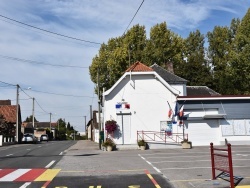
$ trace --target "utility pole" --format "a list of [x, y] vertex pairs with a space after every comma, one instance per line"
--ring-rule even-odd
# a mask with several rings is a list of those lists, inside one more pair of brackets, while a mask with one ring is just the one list
[[84, 116], [85, 120], [85, 132], [86, 130], [86, 116]]
[[19, 143], [19, 86], [17, 83], [17, 91], [16, 95], [17, 93], [16, 98], [16, 142]]
[[100, 108], [100, 89], [99, 74], [99, 67], [98, 69], [97, 79], [98, 85], [98, 118], [99, 122], [98, 120], [99, 135], [99, 148], [101, 151], [101, 123]]
[[33, 99], [32, 112], [32, 119], [33, 131], [34, 129], [34, 98], [31, 99]]
[[[92, 105], [90, 105], [90, 116], [91, 126], [90, 124], [91, 129], [90, 132], [91, 130], [90, 136], [90, 140], [92, 140], [93, 136], [92, 138], [92, 134], [93, 126], [92, 121], [93, 123], [92, 118]], [[89, 139], [89, 136], [88, 137]]]
[[51, 131], [52, 133], [51, 128], [51, 113], [49, 113], [50, 115], [50, 138], [51, 136]]

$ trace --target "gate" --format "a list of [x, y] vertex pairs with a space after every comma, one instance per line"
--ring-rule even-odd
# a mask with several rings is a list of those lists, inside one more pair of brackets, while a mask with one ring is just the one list
[[[227, 144], [227, 149], [223, 149], [215, 148], [213, 147], [213, 143], [210, 143], [211, 155], [212, 173], [212, 177], [213, 181], [215, 179], [220, 178], [226, 181], [230, 182], [230, 187], [233, 188], [237, 185], [239, 184], [239, 183], [243, 178], [238, 176], [234, 176], [233, 173], [232, 157], [231, 148], [231, 144]], [[221, 172], [216, 177], [216, 170]], [[220, 153], [222, 152], [227, 152], [225, 153]]]
[[[163, 131], [159, 132], [151, 131], [137, 131], [137, 141], [142, 139], [146, 141], [147, 142], [155, 143], [159, 143], [180, 144], [183, 139], [183, 133], [171, 133]], [[188, 134], [184, 134], [184, 139], [188, 139]]]

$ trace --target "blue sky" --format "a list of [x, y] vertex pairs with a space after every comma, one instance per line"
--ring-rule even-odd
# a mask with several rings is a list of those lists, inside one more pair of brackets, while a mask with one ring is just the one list
[[[93, 105], [93, 110], [97, 110], [97, 98], [94, 92], [95, 85], [91, 82], [88, 69], [91, 64], [93, 57], [98, 54], [99, 44], [88, 43], [70, 39], [51, 34], [13, 22], [3, 17], [0, 17], [0, 25], [1, 29], [0, 42], [0, 81], [14, 85], [19, 84], [22, 89], [20, 92], [20, 102], [23, 120], [32, 114], [32, 101], [30, 97], [36, 98], [35, 109], [35, 116], [38, 121], [49, 121], [49, 113], [52, 113], [52, 122], [62, 117], [79, 131], [83, 131], [85, 122], [84, 115], [88, 123], [90, 115], [90, 105]], [[34, 1], [26, 0], [0, 0], [0, 15], [37, 27], [57, 33], [68, 36], [97, 43], [105, 43], [112, 37], [117, 37], [122, 35], [141, 3], [141, 0], [38, 0]], [[246, 13], [250, 5], [250, 1], [240, 0], [212, 0], [208, 1], [200, 0], [145, 0], [129, 28], [136, 24], [144, 25], [149, 36], [150, 28], [158, 23], [166, 22], [169, 29], [185, 38], [192, 31], [198, 29], [204, 34], [213, 30], [214, 26], [229, 26], [232, 18], [242, 18]], [[0, 100], [11, 99], [13, 104], [16, 104], [16, 88], [0, 82]], [[34, 61], [32, 62], [27, 62], [12, 60], [15, 58]], [[50, 65], [77, 66], [79, 68], [52, 66]], [[44, 64], [37, 64], [39, 62]]]

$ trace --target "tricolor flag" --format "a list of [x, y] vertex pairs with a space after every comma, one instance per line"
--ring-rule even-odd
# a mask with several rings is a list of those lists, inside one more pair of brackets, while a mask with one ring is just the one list
[[172, 118], [172, 114], [173, 110], [172, 110], [170, 105], [168, 101], [167, 101], [169, 108], [168, 114], [168, 118]]
[[180, 118], [184, 116], [184, 105], [182, 105], [179, 111], [179, 116]]

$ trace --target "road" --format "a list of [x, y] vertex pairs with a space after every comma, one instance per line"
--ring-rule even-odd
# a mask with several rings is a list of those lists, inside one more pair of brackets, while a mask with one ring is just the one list
[[[9, 188], [79, 188], [138, 188], [199, 188], [222, 188], [229, 187], [229, 183], [223, 180], [211, 180], [211, 163], [209, 147], [195, 147], [192, 149], [182, 149], [178, 148], [172, 149], [159, 149], [142, 151], [138, 150], [128, 150], [108, 152], [104, 151], [98, 149], [98, 145], [90, 141], [78, 141], [77, 143], [73, 141], [53, 142], [32, 145], [22, 145], [15, 147], [6, 147], [0, 148], [0, 182], [0, 187]], [[250, 187], [250, 168], [249, 164], [250, 156], [250, 146], [232, 146], [233, 158], [234, 175], [244, 177], [237, 187], [242, 187], [246, 188]]]
[[53, 141], [51, 142], [43, 142], [36, 144], [23, 144], [0, 147], [0, 187], [8, 188], [27, 187], [42, 187], [44, 181], [50, 179], [47, 177], [40, 177], [45, 179], [42, 181], [34, 181], [37, 177], [45, 172], [50, 172], [48, 173], [57, 175], [57, 171], [52, 169], [57, 162], [61, 160], [64, 151], [76, 142], [72, 141], [61, 141], [57, 142]]

